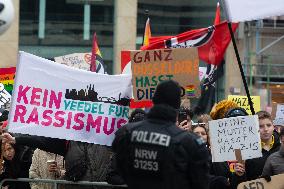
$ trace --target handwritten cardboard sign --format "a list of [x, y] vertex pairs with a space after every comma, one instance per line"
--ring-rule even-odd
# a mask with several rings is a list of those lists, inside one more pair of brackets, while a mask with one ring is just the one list
[[91, 53], [72, 53], [74, 54], [70, 54], [62, 56], [54, 57], [55, 61], [56, 62], [73, 67], [85, 70], [90, 70], [90, 67]]
[[[250, 108], [248, 101], [248, 100], [247, 96], [232, 95], [228, 95], [228, 100], [234, 101], [236, 103], [241, 107], [245, 109], [247, 112], [247, 113], [251, 115], [252, 114]], [[251, 97], [253, 104], [253, 105], [255, 112], [257, 112], [261, 110], [260, 103], [260, 96], [251, 96]]]
[[235, 153], [235, 149], [240, 149], [243, 160], [255, 158], [263, 156], [261, 152], [258, 117], [255, 115], [251, 116], [243, 116], [214, 120], [209, 122], [209, 132], [211, 145], [212, 159], [213, 162], [219, 162], [236, 160]]
[[21, 52], [19, 58], [11, 108], [9, 116], [9, 132], [26, 134], [56, 138], [93, 143], [111, 146], [115, 131], [128, 122], [129, 103], [131, 95], [131, 75], [111, 75], [99, 74], [87, 71], [76, 69], [53, 62], [27, 53]]
[[284, 178], [284, 174], [278, 174], [280, 175], [275, 175], [271, 177], [271, 181], [269, 182], [268, 182], [263, 178], [258, 179], [245, 182], [239, 184], [237, 188], [238, 189], [283, 189], [284, 187], [284, 181], [283, 183]]
[[197, 50], [194, 48], [186, 48], [182, 49], [162, 49], [143, 51], [131, 51], [131, 63], [133, 91], [134, 100], [137, 101], [147, 100], [151, 100], [155, 91], [156, 87], [161, 81], [166, 80], [173, 80], [177, 81], [181, 85], [183, 98], [193, 98], [201, 96], [200, 95], [199, 66], [199, 62]]

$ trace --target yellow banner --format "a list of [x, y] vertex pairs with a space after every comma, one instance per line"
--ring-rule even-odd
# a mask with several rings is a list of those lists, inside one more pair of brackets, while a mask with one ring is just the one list
[[[234, 101], [236, 103], [241, 107], [245, 109], [247, 112], [247, 113], [251, 115], [252, 114], [250, 108], [248, 101], [248, 100], [247, 96], [232, 95], [228, 95], [228, 100]], [[253, 104], [253, 105], [255, 112], [257, 112], [261, 110], [260, 107], [260, 96], [251, 96], [251, 97]]]

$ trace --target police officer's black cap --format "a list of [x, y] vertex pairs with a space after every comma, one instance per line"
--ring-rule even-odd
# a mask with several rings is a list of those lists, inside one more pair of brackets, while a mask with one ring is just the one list
[[167, 80], [159, 83], [157, 87], [154, 95], [152, 100], [154, 104], [166, 104], [176, 109], [179, 109], [180, 107], [181, 100], [180, 95], [181, 97], [181, 92], [180, 85], [175, 81], [171, 80]]
[[232, 117], [243, 116], [247, 116], [248, 114], [244, 108], [238, 107], [237, 108], [233, 108], [229, 110], [228, 111], [225, 116], [227, 118]]

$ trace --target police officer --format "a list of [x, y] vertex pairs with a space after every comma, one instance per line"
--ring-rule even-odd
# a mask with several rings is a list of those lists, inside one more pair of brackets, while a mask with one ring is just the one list
[[118, 169], [123, 178], [130, 189], [160, 188], [167, 189], [204, 189], [208, 188], [208, 152], [202, 139], [195, 135], [178, 128], [175, 124], [177, 117], [178, 110], [180, 106], [180, 98], [181, 92], [180, 87], [177, 82], [170, 80], [161, 82], [157, 87], [153, 99], [154, 106], [149, 112], [146, 119], [142, 121], [134, 123], [129, 123], [117, 131], [115, 139], [112, 145], [113, 149], [117, 154], [116, 158]]

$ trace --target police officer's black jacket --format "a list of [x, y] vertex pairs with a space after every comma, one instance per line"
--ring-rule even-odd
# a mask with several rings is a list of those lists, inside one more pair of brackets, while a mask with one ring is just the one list
[[129, 188], [142, 189], [148, 188], [179, 189], [204, 189], [208, 188], [208, 171], [209, 173], [208, 158], [209, 155], [204, 142], [197, 135], [186, 132], [179, 128], [175, 125], [176, 117], [176, 110], [166, 105], [159, 104], [152, 108], [144, 121], [128, 124], [118, 130], [113, 144], [113, 149], [117, 154], [116, 158], [117, 162], [118, 170], [126, 182]]

